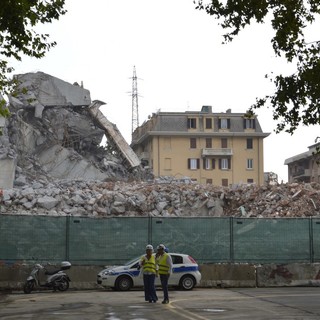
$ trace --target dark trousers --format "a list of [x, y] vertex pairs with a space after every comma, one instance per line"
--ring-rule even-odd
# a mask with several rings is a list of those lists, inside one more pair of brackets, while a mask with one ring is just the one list
[[156, 292], [155, 285], [155, 274], [144, 274], [143, 277], [144, 283], [145, 301], [157, 301], [158, 299]]
[[163, 292], [164, 296], [164, 300], [168, 300], [169, 302], [168, 289], [168, 280], [170, 275], [168, 274], [160, 274], [160, 279]]

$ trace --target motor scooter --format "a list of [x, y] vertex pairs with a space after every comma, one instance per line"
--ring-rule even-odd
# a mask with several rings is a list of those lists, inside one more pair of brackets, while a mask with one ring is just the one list
[[[52, 271], [47, 270], [44, 266], [38, 263], [34, 265], [34, 266], [24, 285], [23, 289], [24, 293], [29, 294], [33, 290], [37, 288], [44, 287], [51, 288], [55, 291], [57, 290], [62, 291], [66, 291], [69, 287], [69, 282], [71, 281], [69, 277], [64, 271], [71, 268], [71, 263], [67, 261], [62, 261], [60, 268]], [[43, 273], [46, 277], [45, 283], [41, 283], [40, 280], [43, 276]]]

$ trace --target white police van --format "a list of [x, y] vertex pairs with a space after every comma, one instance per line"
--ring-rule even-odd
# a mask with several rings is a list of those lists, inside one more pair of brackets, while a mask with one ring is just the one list
[[[113, 266], [105, 269], [98, 273], [97, 278], [97, 283], [105, 287], [113, 288], [120, 291], [127, 291], [134, 287], [143, 287], [143, 277], [139, 269], [139, 262], [141, 257], [138, 257], [121, 266]], [[178, 287], [185, 290], [190, 290], [200, 283], [201, 279], [201, 274], [197, 262], [190, 256], [186, 254], [173, 253], [169, 253], [172, 259], [173, 265], [173, 269], [167, 285]], [[159, 277], [156, 277], [156, 285], [160, 285], [160, 281]]]

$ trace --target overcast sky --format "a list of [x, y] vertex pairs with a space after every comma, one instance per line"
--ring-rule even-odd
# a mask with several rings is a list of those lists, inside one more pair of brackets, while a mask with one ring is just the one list
[[[200, 111], [202, 105], [211, 105], [214, 112], [224, 112], [229, 108], [234, 112], [245, 112], [255, 101], [255, 97], [262, 97], [273, 92], [273, 86], [264, 76], [272, 71], [276, 74], [280, 72], [291, 74], [296, 70], [280, 58], [276, 58], [270, 43], [272, 35], [270, 26], [253, 24], [243, 32], [231, 43], [222, 45], [223, 31], [218, 25], [217, 21], [202, 11], [196, 10], [192, 0], [90, 0], [66, 0], [66, 8], [69, 12], [57, 22], [39, 29], [42, 32], [48, 33], [58, 44], [41, 60], [26, 58], [21, 62], [13, 64], [17, 73], [35, 72], [41, 71], [71, 83], [83, 81], [84, 87], [90, 90], [92, 100], [99, 99], [107, 104], [100, 109], [118, 128], [129, 144], [131, 142], [132, 102], [131, 96], [133, 68], [135, 65], [138, 78], [139, 108], [139, 121], [140, 125], [155, 111]], [[272, 171], [279, 175], [279, 181], [288, 182], [287, 168], [284, 164], [285, 159], [306, 151], [319, 135], [319, 127], [302, 127], [292, 136], [286, 133], [275, 134], [276, 123], [272, 119], [272, 111], [266, 108], [257, 112], [263, 131], [272, 133], [264, 141], [264, 172]], [[307, 42], [320, 39], [314, 25], [308, 32]]]

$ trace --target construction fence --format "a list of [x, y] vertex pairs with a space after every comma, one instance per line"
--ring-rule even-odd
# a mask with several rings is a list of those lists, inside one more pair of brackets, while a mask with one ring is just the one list
[[66, 216], [55, 217], [51, 216], [7, 215], [1, 214], [0, 219], [0, 263], [11, 263], [22, 262], [31, 263], [35, 261], [56, 263], [65, 259], [76, 265], [107, 265], [123, 263], [144, 253], [146, 244], [156, 245], [163, 243], [168, 247], [170, 252], [190, 254], [199, 263], [269, 263], [320, 262], [320, 218], [237, 218], [227, 217], [219, 218], [211, 217], [173, 218], [139, 217], [97, 218]]

